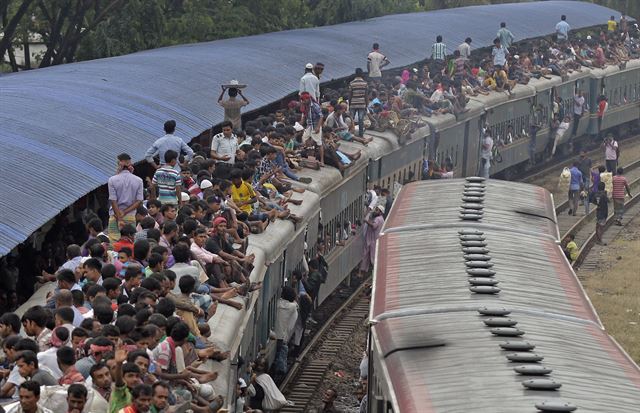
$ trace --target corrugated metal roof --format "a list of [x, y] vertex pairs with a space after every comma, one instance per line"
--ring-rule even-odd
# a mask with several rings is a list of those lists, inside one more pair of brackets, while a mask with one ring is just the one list
[[0, 184], [0, 256], [4, 255], [38, 228], [75, 200], [104, 183], [113, 172], [115, 155], [123, 151], [129, 152], [134, 160], [141, 160], [145, 150], [162, 133], [162, 123], [169, 118], [178, 122], [177, 134], [186, 138], [196, 136], [222, 119], [222, 111], [215, 104], [220, 84], [234, 78], [250, 85], [246, 94], [253, 103], [248, 109], [256, 109], [281, 98], [296, 90], [304, 63], [324, 61], [326, 79], [343, 77], [351, 74], [356, 66], [365, 66], [365, 55], [373, 41], [378, 41], [394, 66], [408, 65], [425, 57], [436, 34], [442, 34], [449, 48], [453, 49], [467, 36], [473, 37], [475, 46], [487, 46], [494, 37], [499, 22], [505, 20], [517, 39], [534, 37], [552, 32], [560, 14], [567, 14], [569, 23], [575, 28], [604, 23], [613, 11], [593, 4], [564, 1], [539, 3], [506, 4], [391, 16], [334, 26], [283, 32], [152, 50], [125, 56], [66, 65], [0, 77], [0, 132], [2, 180]]
[[[484, 182], [485, 190], [482, 205], [483, 218], [477, 223], [501, 227], [510, 226], [513, 230], [516, 223], [518, 230], [546, 234], [554, 238], [559, 239], [552, 195], [543, 188], [532, 185], [492, 179]], [[459, 219], [463, 204], [469, 204], [463, 200], [463, 191], [467, 182], [463, 179], [445, 179], [409, 185], [402, 190], [394, 203], [392, 211], [383, 229], [385, 231], [407, 227], [414, 227], [422, 225], [440, 224], [444, 222], [460, 225], [468, 223]]]

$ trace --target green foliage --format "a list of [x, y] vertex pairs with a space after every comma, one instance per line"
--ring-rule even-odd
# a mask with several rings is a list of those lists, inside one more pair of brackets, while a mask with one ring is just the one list
[[[44, 56], [44, 66], [78, 60], [84, 60], [121, 55], [151, 48], [194, 42], [198, 42], [306, 27], [327, 25], [366, 19], [387, 14], [505, 2], [518, 0], [45, 0], [0, 0], [0, 28], [8, 37], [0, 43], [0, 51], [20, 44], [26, 32], [40, 34], [49, 48]], [[622, 11], [640, 19], [640, 0], [591, 0], [596, 3]]]

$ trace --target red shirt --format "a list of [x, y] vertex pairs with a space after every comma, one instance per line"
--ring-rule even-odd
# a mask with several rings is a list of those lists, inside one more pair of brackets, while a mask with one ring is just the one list
[[625, 199], [625, 185], [627, 185], [627, 181], [625, 177], [620, 175], [617, 175], [612, 177], [612, 199]]
[[132, 241], [130, 240], [125, 238], [121, 238], [121, 239], [113, 244], [113, 247], [116, 252], [119, 252], [123, 247], [127, 247], [131, 249], [132, 253], [133, 251], [134, 245]]

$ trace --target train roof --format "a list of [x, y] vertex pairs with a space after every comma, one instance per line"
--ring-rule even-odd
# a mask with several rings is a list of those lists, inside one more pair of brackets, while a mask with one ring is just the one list
[[[522, 339], [494, 336], [483, 322], [488, 318], [475, 311], [448, 311], [384, 320], [374, 326], [375, 336], [386, 367], [388, 381], [395, 390], [398, 411], [405, 413], [469, 412], [496, 413], [536, 412], [535, 405], [544, 402], [569, 403], [578, 407], [577, 413], [628, 412], [637, 411], [640, 401], [640, 370], [614, 340], [595, 324], [581, 320], [556, 318], [542, 313], [514, 311], [509, 316], [525, 334]], [[562, 385], [558, 390], [529, 390], [523, 386], [523, 382], [542, 377], [517, 374], [513, 368], [524, 365], [545, 366], [553, 371], [544, 377]], [[508, 360], [507, 356], [519, 352], [503, 350], [499, 345], [508, 342], [526, 342], [536, 346], [531, 353], [544, 358], [539, 364]]]
[[[559, 240], [553, 197], [546, 189], [537, 186], [492, 179], [470, 184], [466, 179], [440, 180], [416, 182], [405, 186], [394, 202], [393, 209], [384, 226], [384, 232], [411, 227], [446, 224], [461, 227], [473, 222], [483, 226], [505, 227], [524, 232], [543, 234], [549, 236], [557, 241]], [[468, 206], [469, 202], [465, 201], [465, 191], [469, 191], [469, 195], [478, 193], [472, 186], [479, 186], [484, 194], [481, 202], [483, 215], [479, 221], [464, 220], [460, 218], [463, 205]]]
[[[374, 319], [434, 310], [473, 309], [483, 306], [496, 306], [524, 309], [589, 320], [601, 324], [597, 316], [565, 256], [554, 240], [544, 235], [510, 231], [519, 224], [514, 221], [502, 228], [490, 228], [473, 225], [459, 226], [445, 222], [436, 226], [385, 233], [378, 240], [375, 288], [371, 314]], [[459, 231], [470, 229], [482, 231], [491, 265], [490, 270], [496, 273], [494, 278], [500, 290], [498, 294], [477, 294], [471, 292], [468, 280], [473, 275], [467, 272], [469, 261], [464, 258]]]
[[[576, 404], [579, 412], [634, 411], [640, 400], [640, 369], [607, 333], [559, 245], [547, 228], [535, 232], [529, 214], [514, 214], [511, 206], [534, 204], [539, 211], [553, 210], [553, 204], [546, 191], [530, 185], [490, 180], [485, 182], [485, 216], [477, 221], [461, 221], [456, 207], [464, 183], [478, 184], [474, 178], [452, 181], [426, 181], [405, 185], [396, 200], [378, 241], [371, 309], [373, 344], [382, 360], [386, 383], [392, 388], [398, 411], [427, 413], [469, 411], [499, 413], [536, 411], [534, 406], [545, 401]], [[548, 367], [554, 371], [547, 377], [562, 385], [559, 390], [528, 390], [522, 383], [539, 377], [517, 374], [513, 368], [522, 364]], [[532, 351], [502, 350], [499, 344], [506, 341], [536, 345]], [[545, 358], [540, 362], [510, 361], [513, 352], [518, 357], [534, 354]], [[493, 326], [512, 336], [497, 336], [486, 323], [507, 323]], [[477, 287], [471, 284], [479, 281], [498, 284]], [[433, 199], [436, 205], [427, 205], [426, 199]]]
[[[4, 255], [62, 210], [90, 191], [104, 184], [114, 171], [114, 160], [117, 154], [127, 151], [135, 162], [142, 160], [146, 149], [161, 134], [163, 121], [173, 118], [178, 123], [177, 134], [185, 139], [196, 136], [222, 120], [223, 112], [214, 104], [219, 86], [234, 77], [250, 86], [246, 91], [254, 109], [273, 103], [294, 91], [305, 62], [324, 61], [326, 80], [348, 77], [356, 67], [364, 65], [364, 55], [373, 41], [379, 41], [392, 62], [392, 67], [400, 67], [423, 59], [436, 34], [442, 34], [451, 51], [466, 35], [474, 38], [473, 47], [490, 45], [500, 21], [506, 20], [518, 40], [551, 33], [560, 14], [567, 14], [573, 29], [603, 24], [614, 10], [593, 4], [568, 1], [551, 1], [470, 7], [421, 13], [394, 15], [344, 24], [163, 48], [117, 57], [51, 67], [0, 77], [0, 119], [4, 127], [0, 130], [0, 164], [21, 166], [5, 168], [0, 188], [0, 256]], [[424, 40], [407, 42], [408, 37]], [[276, 45], [279, 53], [272, 53]]]

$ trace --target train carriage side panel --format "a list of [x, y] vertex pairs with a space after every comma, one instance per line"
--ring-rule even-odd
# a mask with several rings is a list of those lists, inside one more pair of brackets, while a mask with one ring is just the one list
[[[361, 237], [359, 231], [355, 236], [351, 236], [344, 242], [344, 246], [336, 245], [347, 223], [355, 224], [363, 219], [364, 194], [367, 181], [367, 167], [362, 167], [346, 178], [339, 187], [329, 193], [320, 201], [322, 212], [322, 228], [324, 233], [319, 235], [325, 240], [325, 258], [329, 266], [328, 276], [319, 293], [319, 303], [323, 302], [345, 278], [349, 276], [353, 269], [357, 267], [361, 257]], [[346, 231], [350, 233], [350, 228]]]

